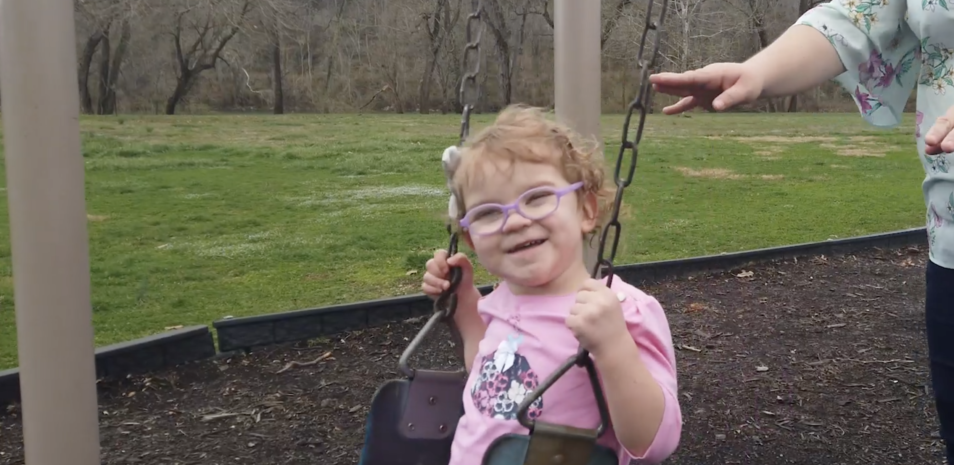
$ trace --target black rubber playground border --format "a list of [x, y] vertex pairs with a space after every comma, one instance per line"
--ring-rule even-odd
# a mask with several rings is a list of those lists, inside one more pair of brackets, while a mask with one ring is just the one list
[[[144, 373], [189, 362], [206, 359], [217, 355], [211, 331], [207, 325], [198, 325], [170, 331], [134, 340], [98, 348], [95, 353], [96, 378], [110, 377], [117, 378], [130, 374]], [[14, 369], [0, 371], [0, 406], [20, 401], [19, 369]]]
[[[202, 325], [188, 327], [96, 349], [96, 377], [120, 377], [130, 374], [143, 373], [213, 357], [219, 354], [275, 344], [295, 342], [388, 324], [415, 317], [429, 315], [433, 308], [431, 299], [421, 294], [286, 312], [214, 321], [212, 326], [218, 337], [218, 351], [213, 341], [213, 335], [208, 326]], [[615, 273], [636, 286], [667, 279], [701, 273], [730, 270], [757, 263], [797, 257], [821, 255], [842, 255], [874, 247], [896, 247], [925, 244], [927, 237], [924, 227], [886, 233], [723, 254], [619, 266], [615, 268]], [[0, 371], [0, 406], [20, 401], [19, 370]], [[482, 293], [490, 293], [491, 286], [480, 287]]]
[[[432, 301], [422, 294], [414, 295], [248, 317], [219, 320], [214, 322], [220, 351], [249, 350], [254, 347], [294, 342], [397, 322], [412, 317], [428, 315], [432, 310]], [[728, 270], [754, 263], [801, 256], [845, 254], [872, 247], [893, 247], [926, 243], [926, 228], [914, 228], [886, 233], [707, 256], [618, 266], [614, 270], [617, 275], [634, 285], [698, 273]], [[484, 295], [491, 290], [491, 285], [479, 288]]]

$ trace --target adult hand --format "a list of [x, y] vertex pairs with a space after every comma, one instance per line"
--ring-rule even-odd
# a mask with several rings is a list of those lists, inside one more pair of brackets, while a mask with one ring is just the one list
[[656, 92], [683, 97], [680, 101], [663, 109], [664, 114], [676, 114], [700, 107], [710, 110], [722, 111], [737, 105], [755, 101], [761, 95], [764, 85], [759, 74], [748, 65], [740, 63], [715, 63], [702, 68], [681, 73], [662, 73], [651, 75], [650, 80]]
[[950, 153], [954, 152], [954, 105], [948, 109], [946, 113], [937, 119], [925, 136], [926, 152], [929, 155], [937, 155], [943, 153]]

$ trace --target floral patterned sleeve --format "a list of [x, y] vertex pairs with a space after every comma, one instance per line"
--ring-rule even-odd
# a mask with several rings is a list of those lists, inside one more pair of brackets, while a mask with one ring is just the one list
[[816, 7], [804, 14], [796, 23], [812, 27], [824, 34], [835, 48], [847, 71], [835, 79], [852, 95], [863, 117], [871, 124], [881, 127], [893, 127], [900, 123], [904, 107], [916, 83], [920, 65], [917, 55], [919, 40], [906, 22], [907, 0], [832, 0]]

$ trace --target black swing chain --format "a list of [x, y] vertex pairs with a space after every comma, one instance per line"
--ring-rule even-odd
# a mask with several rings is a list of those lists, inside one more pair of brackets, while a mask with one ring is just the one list
[[[654, 19], [652, 15], [654, 3], [658, 0], [648, 0], [645, 22], [637, 57], [637, 64], [641, 73], [639, 91], [635, 98], [629, 105], [622, 129], [622, 140], [615, 166], [614, 176], [617, 189], [611, 218], [604, 227], [600, 235], [596, 261], [590, 275], [595, 279], [601, 270], [606, 272], [606, 286], [611, 287], [613, 278], [613, 263], [617, 250], [620, 237], [621, 225], [619, 221], [619, 214], [625, 188], [632, 183], [635, 171], [638, 154], [638, 145], [641, 140], [646, 118], [651, 105], [651, 85], [648, 74], [657, 67], [659, 44], [662, 33], [662, 26], [667, 10], [668, 0], [660, 0], [661, 6], [658, 18]], [[560, 366], [521, 402], [518, 411], [518, 421], [532, 431], [533, 424], [527, 415], [530, 405], [543, 395], [545, 391], [574, 365], [583, 367], [587, 370], [601, 416], [601, 423], [597, 429], [597, 436], [602, 435], [608, 423], [609, 415], [598, 377], [595, 368], [587, 350], [581, 347], [575, 355], [571, 357]], [[634, 140], [629, 139], [630, 125], [634, 112], [638, 112], [639, 119]], [[651, 30], [653, 33], [650, 57], [645, 57], [647, 38]], [[607, 239], [612, 229], [613, 235], [608, 257], [604, 256]], [[623, 178], [623, 161], [628, 150], [630, 152], [629, 161]]]
[[[481, 14], [482, 10], [481, 0], [471, 0], [472, 11], [467, 18], [463, 73], [461, 78], [460, 95], [460, 102], [462, 106], [462, 114], [460, 138], [460, 146], [465, 142], [470, 130], [470, 115], [477, 103], [479, 96], [477, 77], [480, 71]], [[415, 370], [409, 366], [409, 360], [438, 322], [446, 323], [456, 346], [458, 358], [464, 363], [463, 340], [452, 319], [457, 309], [458, 300], [456, 292], [462, 278], [462, 270], [458, 267], [451, 267], [449, 271], [449, 286], [435, 300], [431, 317], [407, 347], [399, 359], [398, 365], [399, 371], [409, 378], [415, 377]], [[448, 258], [456, 254], [458, 249], [458, 235], [451, 223], [457, 219], [450, 218], [447, 227], [449, 238], [447, 253]]]
[[[591, 275], [595, 278], [602, 267], [608, 271], [607, 282], [608, 287], [612, 284], [613, 274], [613, 260], [616, 254], [621, 232], [621, 225], [618, 218], [625, 188], [631, 184], [634, 176], [638, 154], [638, 145], [641, 140], [646, 117], [649, 110], [651, 97], [649, 75], [650, 71], [656, 68], [657, 62], [661, 24], [665, 16], [668, 0], [661, 0], [662, 6], [659, 19], [655, 21], [651, 18], [654, 0], [649, 0], [646, 17], [646, 24], [644, 28], [636, 63], [641, 71], [639, 92], [636, 97], [630, 104], [623, 124], [621, 145], [616, 162], [614, 176], [617, 187], [612, 215], [601, 233], [597, 255], [597, 260]], [[634, 140], [628, 140], [631, 117], [635, 111], [639, 111], [639, 119]], [[648, 61], [644, 56], [646, 38], [650, 30], [654, 31], [651, 57]], [[604, 251], [610, 229], [614, 230], [612, 245], [608, 258], [604, 258]], [[627, 150], [631, 151], [625, 179], [621, 177], [623, 162]]]
[[[482, 10], [481, 0], [471, 0], [472, 12], [467, 16], [466, 31], [466, 44], [464, 50], [464, 72], [462, 76], [459, 97], [462, 108], [462, 115], [460, 135], [460, 146], [464, 143], [469, 135], [470, 129], [470, 116], [479, 98], [479, 89], [477, 79], [480, 69], [481, 16]], [[457, 297], [456, 292], [462, 277], [462, 273], [459, 267], [450, 267], [450, 285], [435, 301], [435, 312], [440, 312], [444, 320], [452, 318], [456, 310], [457, 304]], [[447, 229], [450, 236], [447, 252], [448, 258], [457, 253], [458, 235], [449, 222]]]

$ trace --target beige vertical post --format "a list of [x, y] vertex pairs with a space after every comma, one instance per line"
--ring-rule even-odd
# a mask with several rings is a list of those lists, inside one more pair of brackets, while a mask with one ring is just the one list
[[[557, 119], [573, 128], [585, 137], [595, 137], [603, 149], [600, 120], [601, 112], [601, 0], [555, 0], [554, 17], [554, 74], [555, 110]], [[596, 261], [596, 240], [588, 249], [585, 254], [587, 267], [591, 270]]]
[[0, 0], [0, 79], [16, 315], [26, 465], [92, 465], [100, 463], [97, 398], [95, 382], [94, 349], [90, 295], [88, 241], [84, 187], [84, 164], [81, 152], [73, 0]]

